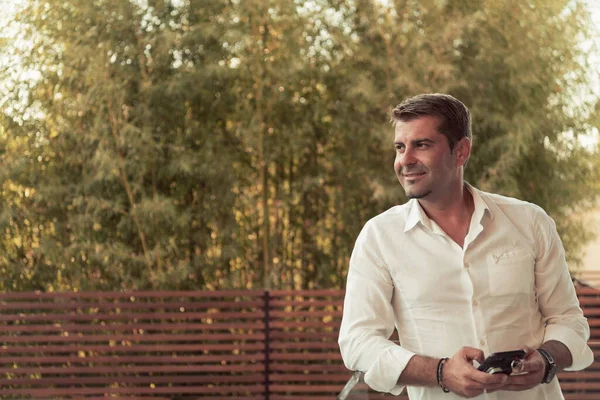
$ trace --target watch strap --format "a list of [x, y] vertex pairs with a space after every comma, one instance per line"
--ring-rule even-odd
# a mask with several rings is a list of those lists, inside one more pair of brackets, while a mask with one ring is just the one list
[[542, 382], [547, 384], [551, 382], [554, 378], [557, 372], [557, 366], [553, 358], [550, 353], [545, 350], [540, 348], [538, 351], [546, 361], [546, 370]]

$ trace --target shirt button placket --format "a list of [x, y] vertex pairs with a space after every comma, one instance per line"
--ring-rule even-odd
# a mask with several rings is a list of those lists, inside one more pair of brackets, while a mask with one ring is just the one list
[[[472, 301], [472, 316], [474, 320], [475, 334], [478, 339], [477, 343], [481, 349], [487, 354], [488, 353], [487, 342], [485, 338], [485, 330], [483, 326], [481, 326], [482, 320], [484, 316], [482, 314], [483, 310], [479, 306], [480, 302], [476, 299], [477, 295], [474, 290]], [[468, 276], [472, 279], [472, 265], [468, 262], [464, 261], [463, 264], [464, 269]]]

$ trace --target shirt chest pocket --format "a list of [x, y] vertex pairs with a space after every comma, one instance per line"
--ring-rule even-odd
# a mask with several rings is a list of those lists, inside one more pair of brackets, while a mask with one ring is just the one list
[[526, 294], [534, 292], [534, 257], [526, 252], [520, 252], [511, 256], [501, 257], [493, 255], [488, 259], [488, 272], [490, 292], [490, 296], [499, 296], [515, 294]]

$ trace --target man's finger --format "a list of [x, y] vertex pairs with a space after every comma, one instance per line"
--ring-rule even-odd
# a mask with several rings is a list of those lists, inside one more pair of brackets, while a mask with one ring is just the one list
[[510, 384], [510, 383], [503, 386], [502, 386], [501, 390], [506, 391], [523, 391], [529, 389], [530, 389], [536, 386], [536, 384], [529, 383], [527, 384]]
[[479, 362], [480, 363], [482, 363], [485, 357], [483, 352], [482, 350], [470, 347], [463, 347], [461, 350], [462, 355], [465, 360], [470, 361], [475, 360]]
[[535, 372], [539, 370], [539, 366], [536, 363], [525, 361], [522, 364], [521, 373], [528, 373]]
[[470, 378], [474, 381], [486, 386], [502, 385], [508, 381], [508, 375], [500, 373], [496, 374], [491, 374], [484, 372], [478, 371], [474, 371]]
[[526, 354], [525, 358], [529, 357], [532, 353], [533, 354], [536, 350], [533, 348], [525, 345], [521, 347], [521, 351], [522, 350], [526, 352]]
[[527, 375], [515, 375], [517, 376], [512, 376], [508, 377], [508, 381], [506, 386], [518, 386], [529, 385], [531, 382], [531, 377]]
[[[507, 377], [506, 375], [502, 374], [495, 374], [493, 375], [484, 373], [484, 375], [489, 375], [487, 377], [488, 382], [484, 382], [478, 381], [471, 376], [468, 380], [469, 384], [466, 386], [471, 394], [474, 392], [481, 391], [490, 393], [499, 390], [503, 390]], [[494, 379], [491, 382], [489, 379], [490, 378]]]
[[536, 355], [531, 355], [533, 356], [529, 357], [523, 361], [522, 366], [521, 372], [526, 373], [535, 373], [541, 371], [545, 369], [545, 364], [543, 360], [542, 361], [541, 356], [536, 357]]
[[510, 376], [506, 385], [502, 387], [502, 390], [516, 391], [520, 391], [529, 389], [536, 386], [540, 383], [541, 379], [538, 374], [524, 374], [522, 375], [514, 376]]

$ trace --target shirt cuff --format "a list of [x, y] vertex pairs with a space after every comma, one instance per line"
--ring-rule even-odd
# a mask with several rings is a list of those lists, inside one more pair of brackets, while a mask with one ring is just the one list
[[380, 392], [388, 392], [396, 396], [402, 393], [406, 385], [398, 385], [399, 378], [408, 363], [415, 353], [405, 349], [398, 345], [393, 345], [380, 356], [364, 375], [364, 380], [367, 385], [373, 389]]
[[546, 327], [544, 342], [555, 340], [564, 344], [570, 351], [572, 358], [572, 365], [564, 369], [567, 371], [578, 371], [587, 367], [593, 363], [594, 359], [594, 355], [591, 349], [583, 339], [568, 328], [557, 324], [551, 324]]

